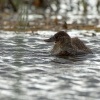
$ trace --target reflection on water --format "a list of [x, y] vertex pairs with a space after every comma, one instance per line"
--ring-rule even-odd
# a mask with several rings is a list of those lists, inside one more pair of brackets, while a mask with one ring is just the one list
[[100, 71], [100, 57], [99, 42], [100, 36], [90, 37], [85, 37], [85, 39], [83, 35], [76, 34], [85, 42], [89, 45], [89, 47], [93, 50], [94, 54], [87, 55], [83, 57], [73, 58], [69, 57], [65, 59], [63, 58], [58, 58], [50, 55], [49, 50], [51, 48], [52, 44], [47, 44], [42, 40], [45, 38], [49, 36], [51, 34], [47, 35], [42, 35], [47, 32], [40, 32], [40, 35], [25, 34], [1, 33], [0, 36], [0, 100], [70, 100], [88, 100], [86, 99], [93, 100], [99, 100], [100, 96]]

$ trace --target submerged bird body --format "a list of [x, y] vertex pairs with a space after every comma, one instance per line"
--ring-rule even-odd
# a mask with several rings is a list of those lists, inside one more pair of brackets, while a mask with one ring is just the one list
[[51, 53], [54, 55], [63, 56], [72, 56], [85, 54], [92, 53], [92, 52], [80, 39], [76, 37], [72, 38], [65, 32], [64, 31], [60, 31], [55, 34], [55, 35], [50, 38], [45, 40], [47, 42], [55, 42], [55, 43], [52, 50], [51, 49]]

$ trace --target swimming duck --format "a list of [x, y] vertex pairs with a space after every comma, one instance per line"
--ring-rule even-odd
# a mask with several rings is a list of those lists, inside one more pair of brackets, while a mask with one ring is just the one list
[[54, 45], [51, 51], [51, 54], [59, 56], [72, 56], [85, 54], [92, 53], [91, 49], [88, 48], [78, 37], [74, 37], [72, 38], [64, 31], [60, 31], [58, 32], [53, 36], [48, 39], [43, 40], [46, 42], [54, 42]]

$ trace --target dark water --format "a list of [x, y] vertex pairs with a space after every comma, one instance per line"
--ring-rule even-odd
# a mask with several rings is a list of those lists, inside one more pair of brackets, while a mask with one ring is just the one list
[[[0, 100], [100, 100], [100, 47], [100, 37], [99, 35], [94, 37], [85, 37], [82, 35], [80, 35], [75, 31], [77, 33], [73, 34], [75, 32], [73, 31], [68, 33], [77, 36], [81, 39], [91, 48], [94, 53], [83, 57], [74, 59], [75, 58], [67, 58], [69, 59], [59, 58], [51, 56], [49, 52], [52, 45], [53, 44], [47, 44], [42, 40], [48, 37], [49, 37], [51, 33], [55, 33], [53, 32], [37, 32], [41, 34], [37, 35], [20, 33], [22, 34], [19, 34], [3, 32], [0, 33]], [[45, 35], [42, 35], [46, 33], [49, 33]]]

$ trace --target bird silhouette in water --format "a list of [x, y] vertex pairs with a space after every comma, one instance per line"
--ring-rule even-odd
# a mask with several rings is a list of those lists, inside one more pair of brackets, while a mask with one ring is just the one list
[[52, 56], [53, 55], [60, 56], [71, 56], [82, 55], [90, 53], [92, 53], [91, 49], [88, 48], [78, 37], [74, 37], [72, 38], [64, 31], [60, 31], [58, 32], [53, 36], [48, 39], [43, 40], [46, 42], [54, 42], [54, 45], [51, 51]]

